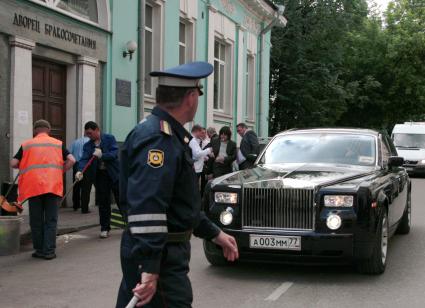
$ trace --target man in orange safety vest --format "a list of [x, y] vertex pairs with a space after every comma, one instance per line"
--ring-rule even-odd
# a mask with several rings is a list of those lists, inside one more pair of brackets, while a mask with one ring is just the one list
[[34, 250], [35, 250], [31, 257], [49, 260], [56, 258], [55, 250], [56, 246], [56, 234], [59, 203], [63, 194], [63, 173], [72, 167], [75, 162], [74, 157], [69, 152], [61, 141], [49, 136], [51, 127], [49, 122], [45, 120], [39, 120], [34, 123], [34, 138], [24, 142], [10, 163], [11, 167], [19, 170], [18, 193], [18, 200], [21, 204], [28, 199], [29, 205], [29, 214], [31, 231]]

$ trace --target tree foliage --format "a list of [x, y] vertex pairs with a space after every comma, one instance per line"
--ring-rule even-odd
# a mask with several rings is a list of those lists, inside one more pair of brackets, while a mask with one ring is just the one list
[[286, 6], [285, 16], [289, 22], [285, 28], [274, 29], [272, 34], [271, 68], [270, 81], [271, 93], [270, 116], [270, 134], [293, 127], [351, 126], [390, 129], [394, 123], [410, 120], [423, 120], [425, 113], [425, 26], [425, 9], [421, 0], [399, 0], [391, 2], [385, 14], [386, 24], [382, 23], [380, 16], [369, 9], [365, 0], [289, 0], [277, 1]]

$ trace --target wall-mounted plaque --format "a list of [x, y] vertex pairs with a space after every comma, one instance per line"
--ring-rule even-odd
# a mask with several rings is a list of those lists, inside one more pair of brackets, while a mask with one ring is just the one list
[[120, 79], [116, 79], [116, 105], [128, 107], [131, 107], [131, 82], [129, 81]]

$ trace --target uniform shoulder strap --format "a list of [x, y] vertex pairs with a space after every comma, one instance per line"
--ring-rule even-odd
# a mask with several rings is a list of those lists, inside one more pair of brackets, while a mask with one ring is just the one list
[[162, 132], [167, 135], [172, 135], [172, 130], [170, 125], [167, 121], [163, 120], [160, 120], [160, 128], [161, 132]]

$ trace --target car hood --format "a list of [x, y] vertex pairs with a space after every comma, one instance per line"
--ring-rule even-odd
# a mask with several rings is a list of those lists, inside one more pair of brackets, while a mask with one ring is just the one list
[[354, 167], [346, 165], [310, 164], [294, 164], [258, 165], [254, 168], [232, 173], [218, 178], [212, 182], [212, 186], [219, 185], [228, 185], [236, 187], [240, 186], [260, 188], [315, 188], [319, 186], [326, 186], [370, 175], [376, 171], [373, 167]]
[[405, 149], [397, 148], [397, 151], [398, 155], [402, 157], [406, 160], [413, 161], [417, 161], [425, 159], [425, 149], [414, 148], [410, 149]]

